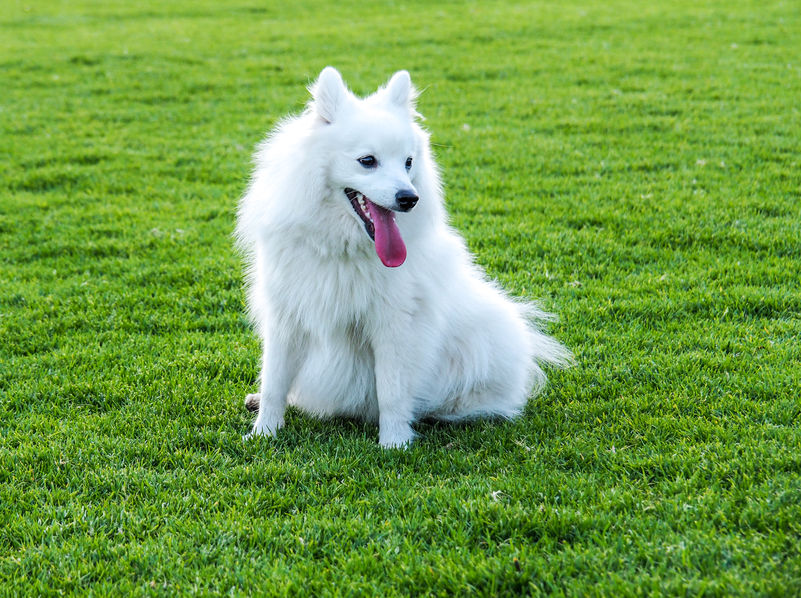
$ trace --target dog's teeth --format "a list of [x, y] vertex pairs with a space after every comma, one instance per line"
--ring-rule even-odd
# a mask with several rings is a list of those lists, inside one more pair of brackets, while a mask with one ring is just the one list
[[368, 201], [366, 197], [362, 192], [354, 191], [352, 195], [352, 200], [356, 201], [363, 215], [371, 222], [373, 222], [367, 203]]

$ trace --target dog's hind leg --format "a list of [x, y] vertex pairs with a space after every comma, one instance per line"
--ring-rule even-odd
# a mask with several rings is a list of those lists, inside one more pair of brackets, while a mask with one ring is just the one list
[[246, 409], [251, 412], [258, 412], [259, 408], [259, 404], [261, 395], [260, 393], [253, 393], [247, 395], [244, 402]]
[[452, 403], [449, 408], [433, 414], [433, 418], [445, 421], [452, 421], [473, 420], [481, 418], [494, 418], [509, 419], [518, 416], [524, 409], [527, 397], [523, 395], [513, 395], [494, 389], [492, 390], [476, 390], [465, 394]]

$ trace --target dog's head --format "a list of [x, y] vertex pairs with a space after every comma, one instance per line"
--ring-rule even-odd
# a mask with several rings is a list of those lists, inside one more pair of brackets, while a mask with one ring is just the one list
[[325, 129], [324, 137], [330, 158], [328, 179], [335, 195], [352, 214], [356, 224], [363, 227], [366, 233], [375, 244], [375, 249], [384, 266], [398, 267], [406, 260], [406, 247], [396, 220], [396, 214], [412, 211], [420, 200], [415, 182], [417, 172], [416, 163], [421, 154], [422, 133], [414, 121], [417, 115], [414, 106], [416, 94], [407, 71], [396, 72], [385, 86], [365, 99], [356, 98], [346, 87], [338, 71], [331, 67], [326, 67], [311, 88], [312, 100], [308, 108], [316, 115], [320, 127]]

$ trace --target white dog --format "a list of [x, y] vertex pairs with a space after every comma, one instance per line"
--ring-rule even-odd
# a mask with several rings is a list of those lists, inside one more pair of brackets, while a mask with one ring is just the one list
[[248, 260], [248, 298], [251, 315], [264, 345], [260, 392], [245, 399], [249, 407], [259, 412], [250, 436], [272, 436], [282, 427], [287, 402], [315, 416], [351, 416], [377, 422], [382, 447], [403, 447], [414, 439], [412, 423], [421, 418], [452, 420], [489, 416], [511, 417], [521, 412], [530, 394], [545, 383], [541, 364], [564, 365], [571, 359], [567, 350], [533, 324], [547, 315], [530, 305], [510, 299], [475, 266], [460, 236], [448, 226], [439, 176], [430, 149], [428, 134], [417, 124], [416, 94], [407, 71], [397, 72], [384, 88], [364, 99], [357, 98], [345, 86], [337, 69], [326, 67], [310, 90], [313, 98], [302, 115], [283, 120], [259, 148], [254, 175], [238, 212], [237, 239]]

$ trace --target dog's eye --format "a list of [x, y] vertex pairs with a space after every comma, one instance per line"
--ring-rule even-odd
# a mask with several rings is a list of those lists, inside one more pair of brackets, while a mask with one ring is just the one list
[[405, 167], [407, 171], [411, 169], [412, 163], [412, 157], [408, 157], [406, 160], [405, 165]]
[[362, 157], [358, 158], [358, 162], [365, 168], [375, 168], [377, 165], [377, 159], [371, 155], [367, 155]]

